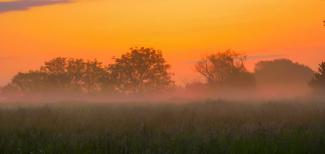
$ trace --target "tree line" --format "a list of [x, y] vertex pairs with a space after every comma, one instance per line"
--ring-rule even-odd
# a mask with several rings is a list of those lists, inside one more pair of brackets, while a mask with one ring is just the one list
[[[88, 60], [73, 58], [58, 57], [46, 62], [37, 70], [31, 70], [27, 72], [20, 72], [13, 77], [10, 83], [1, 89], [1, 94], [20, 94], [18, 95], [57, 93], [95, 94], [99, 93], [106, 94], [115, 94], [132, 95], [170, 91], [176, 87], [175, 83], [172, 79], [172, 74], [170, 70], [170, 65], [167, 63], [160, 50], [142, 47], [140, 48], [131, 48], [130, 51], [117, 58], [113, 58], [113, 63], [106, 65], [96, 60]], [[301, 64], [295, 63], [287, 59], [278, 59], [271, 61], [262, 61], [257, 63], [253, 73], [248, 71], [245, 65], [248, 56], [228, 50], [229, 51], [219, 52], [207, 56], [198, 61], [195, 65], [195, 71], [202, 76], [203, 81], [195, 82], [187, 84], [185, 88], [206, 88], [221, 91], [229, 89], [254, 89], [256, 85], [264, 82], [273, 85], [277, 84], [300, 83], [307, 83], [317, 93], [324, 93], [325, 89], [325, 62], [320, 63], [318, 72], [314, 72], [306, 66]]]
[[130, 94], [137, 94], [149, 92], [154, 92], [166, 90], [174, 86], [174, 82], [169, 71], [170, 65], [166, 63], [161, 51], [150, 48], [132, 48], [129, 52], [118, 58], [114, 58], [114, 62], [112, 64], [106, 65], [96, 60], [88, 60], [72, 58], [58, 57], [46, 62], [37, 70], [32, 70], [28, 72], [21, 72], [14, 76], [10, 83], [2, 89], [2, 93], [18, 93], [23, 95], [28, 94], [65, 93], [89, 93], [87, 94], [103, 92]]

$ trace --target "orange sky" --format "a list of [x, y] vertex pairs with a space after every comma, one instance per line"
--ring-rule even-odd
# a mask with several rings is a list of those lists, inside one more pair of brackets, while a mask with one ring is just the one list
[[108, 63], [113, 56], [118, 56], [122, 53], [127, 51], [129, 47], [139, 46], [154, 47], [162, 50], [166, 58], [172, 65], [173, 71], [178, 84], [198, 78], [193, 74], [193, 63], [208, 53], [230, 49], [249, 54], [248, 68], [252, 69], [254, 63], [258, 60], [277, 58], [288, 58], [306, 64], [315, 69], [320, 62], [325, 59], [325, 27], [322, 22], [325, 18], [325, 0], [265, 0], [261, 1], [255, 0], [79, 0], [72, 2], [31, 7], [28, 9], [3, 11], [3, 2], [12, 0], [0, 0], [0, 85], [7, 83], [13, 75], [19, 71], [24, 71], [37, 68], [46, 60], [58, 56], [79, 57], [89, 59], [95, 58]]

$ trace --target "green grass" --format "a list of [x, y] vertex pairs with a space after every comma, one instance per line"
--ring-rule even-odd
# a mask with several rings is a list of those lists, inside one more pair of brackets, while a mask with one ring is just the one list
[[222, 153], [238, 153], [242, 154], [261, 153], [290, 153], [294, 154], [305, 153], [325, 153], [325, 103], [253, 103], [236, 103], [217, 101], [202, 102], [183, 104], [162, 103], [158, 104], [102, 104], [80, 103], [60, 103], [49, 105], [1, 105], [0, 110], [0, 151], [5, 154], [34, 153], [58, 154], [71, 153], [87, 153], [91, 154], [98, 153], [164, 154], [182, 153], [187, 154]]

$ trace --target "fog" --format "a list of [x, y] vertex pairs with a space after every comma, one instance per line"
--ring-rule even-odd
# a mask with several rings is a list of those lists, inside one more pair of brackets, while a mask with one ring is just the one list
[[203, 89], [189, 89], [182, 87], [173, 90], [168, 92], [164, 92], [136, 95], [110, 94], [90, 94], [62, 93], [30, 94], [26, 95], [12, 94], [8, 96], [1, 95], [0, 99], [0, 103], [16, 103], [41, 104], [63, 102], [74, 102], [97, 103], [186, 103], [208, 101], [217, 101], [215, 100], [232, 101], [246, 103], [262, 103], [275, 101], [279, 101], [306, 102], [314, 100], [324, 100], [325, 97], [320, 95], [316, 96], [311, 92], [310, 88], [302, 87], [299, 85], [291, 85], [290, 87], [284, 88], [280, 86], [258, 88], [249, 90], [237, 89], [229, 89], [221, 91], [219, 90]]

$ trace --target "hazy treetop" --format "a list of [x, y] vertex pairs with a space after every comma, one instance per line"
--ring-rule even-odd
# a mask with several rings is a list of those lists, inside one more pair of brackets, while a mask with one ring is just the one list
[[293, 84], [300, 83], [305, 84], [309, 82], [312, 78], [314, 73], [313, 70], [303, 64], [295, 63], [288, 59], [274, 59], [276, 60], [258, 62], [255, 67], [255, 74], [257, 82], [261, 83], [276, 84]]

